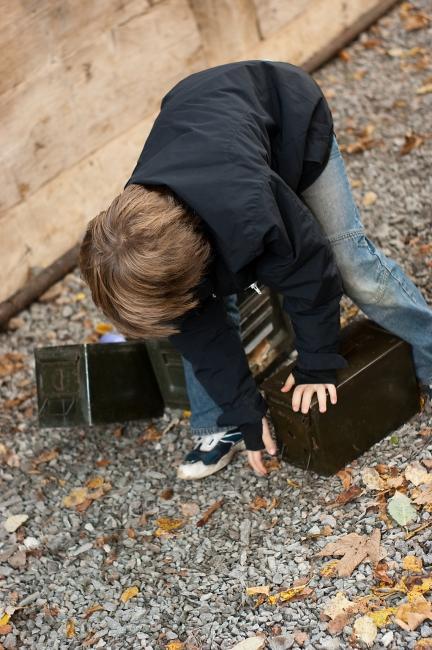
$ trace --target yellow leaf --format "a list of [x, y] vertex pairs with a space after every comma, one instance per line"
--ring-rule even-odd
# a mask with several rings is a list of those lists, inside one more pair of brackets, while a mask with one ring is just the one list
[[432, 82], [431, 84], [427, 84], [418, 88], [416, 92], [418, 95], [422, 95], [432, 93]]
[[85, 298], [85, 293], [83, 292], [79, 292], [74, 295], [74, 299], [76, 302], [81, 301], [83, 301]]
[[184, 643], [177, 639], [176, 639], [172, 641], [171, 641], [165, 646], [166, 648], [166, 650], [183, 650], [184, 647]]
[[75, 625], [74, 621], [72, 619], [68, 619], [66, 623], [66, 637], [68, 638], [72, 638], [76, 635]]
[[10, 618], [10, 615], [6, 613], [4, 613], [0, 619], [0, 627], [1, 625], [5, 625], [9, 622]]
[[249, 597], [250, 596], [258, 594], [264, 594], [268, 596], [269, 594], [270, 587], [268, 586], [257, 586], [255, 587], [250, 587], [246, 588], [246, 593]]
[[191, 415], [191, 411], [186, 409], [184, 409], [182, 415], [185, 418], [189, 418]]
[[102, 335], [109, 332], [113, 330], [113, 326], [111, 324], [107, 323], [97, 323], [95, 327], [95, 332]]
[[339, 562], [338, 560], [334, 560], [327, 563], [322, 567], [320, 571], [320, 575], [324, 577], [332, 577], [336, 575], [337, 571], [337, 566]]
[[374, 204], [378, 198], [376, 193], [372, 191], [366, 192], [363, 198], [363, 206], [367, 207]]
[[102, 611], [104, 608], [99, 604], [95, 604], [87, 609], [83, 615], [84, 620], [85, 619], [88, 619], [92, 614], [98, 611]]
[[306, 585], [304, 584], [296, 587], [291, 587], [293, 588], [277, 593], [278, 594], [268, 596], [268, 602], [271, 604], [275, 604], [280, 601], [285, 602], [290, 600], [300, 593], [304, 590]]
[[128, 588], [121, 594], [120, 599], [124, 604], [132, 598], [137, 596], [139, 592], [139, 591], [138, 587], [134, 586]]
[[78, 505], [83, 503], [89, 496], [87, 488], [75, 488], [70, 494], [63, 499], [63, 504], [65, 507], [72, 508]]
[[409, 555], [404, 558], [403, 563], [403, 568], [409, 571], [422, 573], [423, 567], [421, 558], [411, 555]]
[[396, 611], [398, 607], [389, 607], [384, 609], [374, 611], [367, 614], [372, 620], [376, 626], [376, 627], [380, 628], [386, 626], [390, 618]]
[[86, 487], [87, 487], [91, 489], [96, 489], [101, 487], [104, 483], [104, 479], [101, 477], [93, 477], [95, 478], [89, 479], [86, 483]]
[[300, 486], [300, 484], [296, 481], [291, 479], [287, 479], [287, 484], [291, 487], [295, 488], [299, 488]]
[[156, 520], [156, 524], [159, 526], [155, 534], [159, 536], [164, 533], [170, 532], [177, 529], [182, 527], [184, 524], [184, 520], [180, 519], [173, 519], [166, 517], [161, 517]]

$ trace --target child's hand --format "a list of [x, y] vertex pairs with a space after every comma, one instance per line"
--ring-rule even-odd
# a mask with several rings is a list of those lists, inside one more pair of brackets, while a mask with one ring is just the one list
[[[255, 451], [249, 450], [247, 452], [249, 465], [260, 475], [266, 475], [267, 471], [262, 460], [262, 450]], [[262, 438], [266, 450], [270, 455], [275, 455], [277, 450], [276, 444], [272, 438], [267, 419], [263, 416], [262, 420], [263, 424], [263, 434]]]
[[[334, 384], [300, 384], [294, 389], [292, 400], [292, 405], [293, 411], [298, 411], [301, 403], [301, 412], [305, 414], [308, 412], [313, 395], [316, 391], [318, 400], [320, 412], [325, 412], [327, 407], [326, 400], [326, 388], [328, 390], [332, 404], [336, 404], [337, 398], [336, 388]], [[292, 373], [291, 373], [281, 389], [282, 392], [288, 392], [296, 382]]]

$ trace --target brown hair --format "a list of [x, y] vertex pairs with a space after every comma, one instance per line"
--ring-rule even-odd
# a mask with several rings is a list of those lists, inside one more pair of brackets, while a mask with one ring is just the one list
[[172, 192], [165, 187], [129, 184], [112, 202], [108, 209], [100, 213], [89, 222], [81, 245], [79, 263], [82, 276], [89, 286], [94, 302], [121, 333], [132, 338], [164, 337], [179, 332], [178, 327], [171, 322], [199, 304], [199, 300], [193, 291], [203, 278], [211, 253], [211, 244], [203, 233], [201, 219]]

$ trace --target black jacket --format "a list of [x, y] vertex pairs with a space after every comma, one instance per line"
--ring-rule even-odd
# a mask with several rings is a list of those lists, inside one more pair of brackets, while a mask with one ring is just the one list
[[298, 195], [320, 175], [328, 159], [333, 131], [333, 122], [330, 110], [319, 86], [304, 70], [289, 63], [265, 60], [248, 60], [216, 66], [194, 73], [181, 80], [162, 98], [161, 107], [128, 184], [165, 185], [200, 216], [215, 253], [209, 271], [197, 290], [201, 304], [180, 319], [181, 333], [168, 337], [176, 349], [191, 362], [196, 376], [222, 410], [217, 422], [220, 426], [237, 425], [243, 430], [247, 449], [262, 449], [262, 418], [268, 407], [253, 378], [237, 331], [227, 318], [221, 296], [236, 293], [258, 280], [283, 295], [283, 307], [290, 316], [296, 336], [295, 344], [298, 354], [294, 375], [297, 383], [336, 383], [335, 369], [348, 366], [346, 359], [339, 354], [341, 279], [329, 244], [316, 219]]

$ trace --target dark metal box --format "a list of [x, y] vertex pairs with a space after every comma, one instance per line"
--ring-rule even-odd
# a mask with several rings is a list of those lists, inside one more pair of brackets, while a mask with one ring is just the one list
[[69, 345], [40, 348], [35, 351], [39, 422], [40, 426], [57, 427], [117, 422], [159, 416], [163, 414], [164, 404], [144, 342], [127, 342], [121, 343]]
[[391, 432], [398, 428], [420, 410], [420, 394], [413, 364], [411, 346], [407, 343], [367, 318], [361, 318], [342, 328], [340, 353], [348, 360], [349, 367], [337, 370], [337, 405], [331, 404], [327, 393], [327, 411], [320, 414], [315, 393], [307, 414], [292, 411], [292, 399], [293, 389], [288, 393], [282, 393], [280, 389], [286, 380], [296, 360], [284, 364], [273, 374], [265, 380], [261, 387], [267, 400], [272, 421], [283, 458], [294, 465], [325, 475], [333, 474]]
[[[250, 360], [251, 372], [258, 384], [283, 361], [293, 349], [293, 341], [294, 337], [290, 319], [282, 309], [280, 296], [266, 287], [261, 286], [261, 295], [251, 289], [245, 290], [238, 295], [238, 303], [240, 314], [240, 329], [243, 346], [246, 354]], [[164, 401], [165, 407], [190, 409], [190, 404], [187, 392], [181, 355], [167, 339], [161, 338], [157, 340], [147, 340], [146, 343], [150, 357]]]

